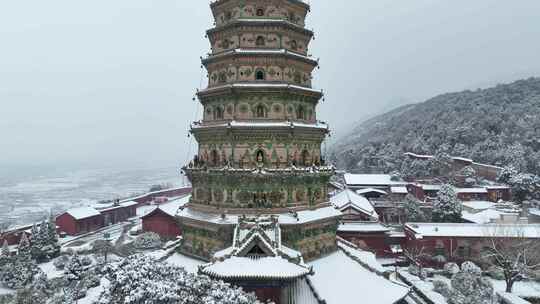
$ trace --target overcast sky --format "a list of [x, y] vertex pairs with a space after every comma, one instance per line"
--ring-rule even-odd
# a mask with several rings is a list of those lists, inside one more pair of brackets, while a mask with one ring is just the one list
[[[191, 151], [187, 133], [189, 122], [201, 116], [200, 109], [192, 98], [201, 81], [200, 57], [210, 49], [203, 32], [212, 25], [209, 1], [157, 0], [21, 0], [0, 2], [0, 165], [76, 164], [88, 166], [160, 166], [181, 165]], [[540, 0], [505, 1], [497, 0], [410, 0], [406, 1], [388, 0], [314, 0], [307, 26], [315, 30], [316, 39], [311, 46], [311, 54], [321, 60], [321, 69], [316, 71], [314, 85], [326, 91], [326, 100], [319, 108], [319, 117], [329, 122], [338, 136], [346, 131], [348, 126], [366, 116], [405, 103], [419, 102], [441, 93], [488, 86], [540, 74]]]

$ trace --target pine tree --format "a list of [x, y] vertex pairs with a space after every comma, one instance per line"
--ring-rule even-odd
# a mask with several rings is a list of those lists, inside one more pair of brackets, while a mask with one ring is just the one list
[[11, 256], [8, 244], [6, 240], [4, 240], [0, 256], [0, 267], [1, 267], [11, 262]]
[[31, 255], [34, 260], [41, 261], [42, 259], [43, 254], [42, 249], [43, 244], [42, 243], [42, 232], [41, 225], [38, 226], [35, 222], [31, 230], [30, 246], [31, 250], [30, 248]]
[[11, 256], [8, 243], [7, 244], [7, 240], [4, 240], [2, 247], [1, 254], [2, 257], [7, 258]]
[[462, 216], [462, 205], [453, 187], [448, 184], [444, 184], [441, 188], [433, 204], [433, 208], [432, 215], [434, 222], [446, 222], [453, 223], [462, 222], [461, 218]]
[[27, 236], [26, 235], [23, 231], [18, 248], [17, 257], [18, 258], [30, 259], [31, 257], [31, 246]]
[[77, 281], [81, 280], [84, 272], [84, 268], [82, 260], [77, 253], [73, 253], [73, 254], [69, 259], [66, 265], [65, 266], [64, 273], [69, 281]]
[[427, 220], [427, 217], [423, 210], [422, 210], [420, 205], [421, 203], [417, 198], [410, 194], [408, 194], [405, 199], [404, 206], [404, 210], [407, 222], [423, 222]]
[[58, 256], [60, 252], [60, 247], [58, 239], [58, 236], [56, 232], [56, 224], [54, 220], [54, 217], [50, 217], [48, 222], [43, 222], [40, 230], [42, 242], [43, 243], [42, 250], [45, 257], [49, 260]]

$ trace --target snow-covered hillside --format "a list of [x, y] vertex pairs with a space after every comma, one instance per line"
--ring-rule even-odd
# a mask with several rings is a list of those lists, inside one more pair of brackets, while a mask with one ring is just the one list
[[422, 103], [404, 106], [361, 123], [335, 144], [332, 150], [332, 157], [339, 167], [354, 171], [372, 172], [376, 171], [389, 172], [400, 169], [403, 153], [408, 152], [433, 155], [439, 152], [445, 152], [451, 155], [469, 158], [479, 162], [504, 166], [511, 164], [521, 171], [540, 174], [540, 78], [531, 78], [486, 89], [445, 94], [436, 97]]

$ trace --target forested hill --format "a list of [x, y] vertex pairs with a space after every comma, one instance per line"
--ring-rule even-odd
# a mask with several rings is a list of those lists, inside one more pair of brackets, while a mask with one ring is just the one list
[[401, 107], [363, 122], [353, 129], [350, 134], [338, 140], [331, 150], [331, 158], [339, 168], [357, 172], [389, 172], [400, 169], [404, 151], [422, 154], [435, 154], [443, 152], [456, 156], [471, 158], [476, 161], [504, 166], [512, 164], [520, 171], [540, 174], [540, 78], [531, 78], [486, 89], [444, 94], [421, 103]]

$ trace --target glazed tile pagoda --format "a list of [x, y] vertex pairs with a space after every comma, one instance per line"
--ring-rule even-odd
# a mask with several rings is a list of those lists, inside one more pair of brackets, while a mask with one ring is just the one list
[[341, 213], [328, 203], [328, 184], [335, 168], [326, 165], [321, 153], [321, 146], [329, 131], [328, 125], [317, 120], [317, 107], [323, 96], [322, 90], [312, 89], [312, 73], [319, 63], [307, 54], [313, 33], [305, 28], [305, 20], [310, 8], [306, 3], [296, 0], [219, 0], [210, 4], [215, 21], [215, 27], [206, 31], [211, 45], [211, 53], [201, 61], [208, 72], [208, 87], [196, 94], [204, 110], [202, 119], [192, 124], [191, 131], [198, 143], [198, 153], [183, 170], [192, 183], [193, 190], [191, 200], [177, 216], [183, 235], [182, 253], [211, 262], [199, 270], [212, 277], [225, 280], [257, 292], [260, 297], [280, 303], [289, 303], [302, 279], [313, 273], [306, 262], [336, 251], [336, 232]]

